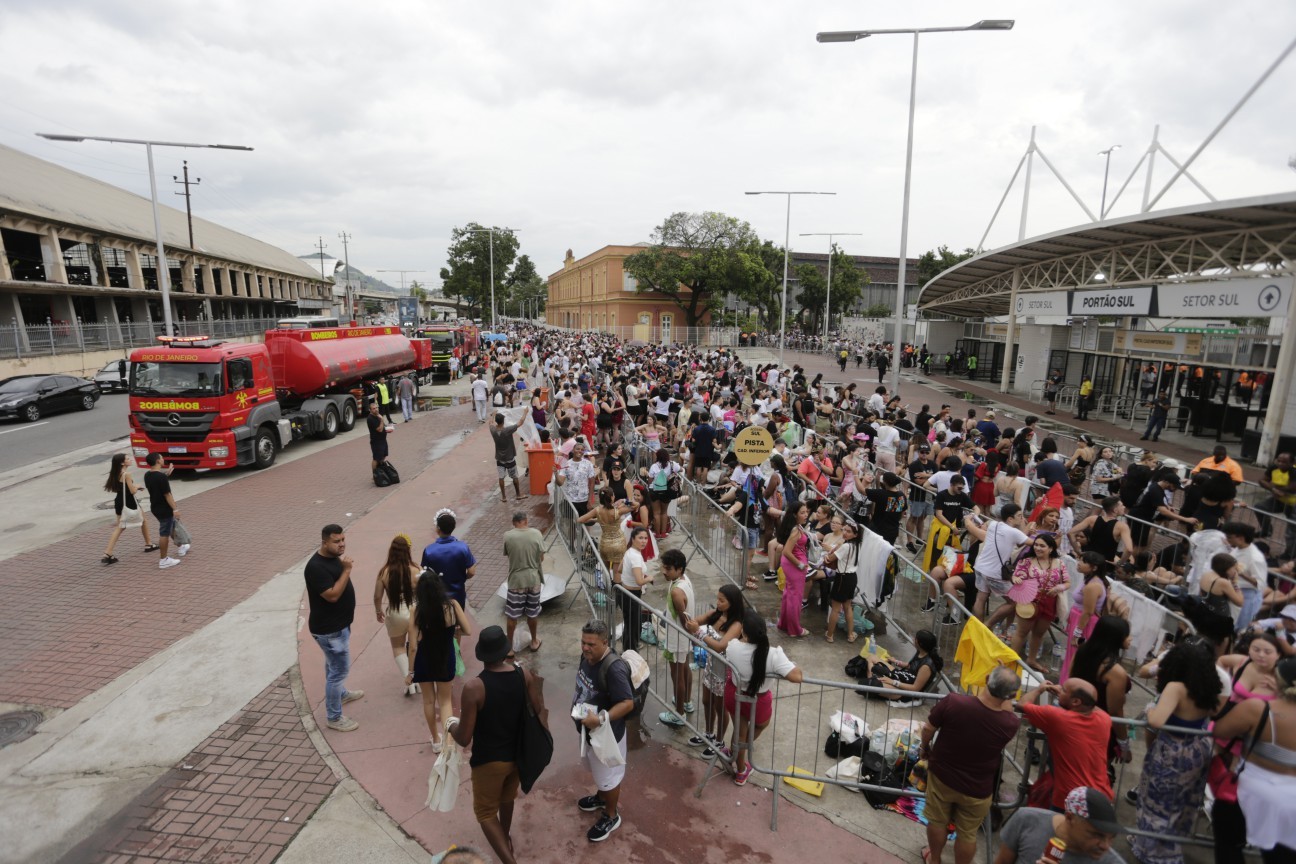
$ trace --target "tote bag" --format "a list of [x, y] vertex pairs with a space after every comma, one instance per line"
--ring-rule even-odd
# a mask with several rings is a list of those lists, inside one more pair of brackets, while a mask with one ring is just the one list
[[[524, 794], [529, 793], [534, 784], [551, 761], [554, 747], [552, 735], [535, 709], [528, 690], [524, 706], [518, 760], [518, 766], [521, 788]], [[520, 668], [517, 674], [524, 675]]]

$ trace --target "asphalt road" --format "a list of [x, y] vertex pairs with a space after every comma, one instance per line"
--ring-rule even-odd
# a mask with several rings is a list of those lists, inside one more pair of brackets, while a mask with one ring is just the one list
[[10, 419], [0, 420], [0, 473], [85, 447], [117, 439], [126, 439], [129, 433], [127, 418], [127, 395], [122, 393], [108, 393], [101, 396], [94, 409], [88, 412], [79, 410], [45, 416], [34, 424]]

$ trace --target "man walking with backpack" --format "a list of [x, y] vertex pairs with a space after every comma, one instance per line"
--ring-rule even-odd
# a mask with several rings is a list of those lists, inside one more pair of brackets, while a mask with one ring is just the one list
[[[578, 799], [577, 806], [584, 812], [602, 811], [597, 821], [587, 832], [587, 840], [600, 843], [621, 825], [618, 803], [626, 768], [626, 736], [625, 719], [635, 708], [629, 665], [611, 649], [608, 626], [600, 619], [592, 619], [583, 626], [581, 634], [581, 658], [576, 677], [573, 713], [580, 734], [591, 738], [584, 748], [583, 762], [594, 778], [596, 792]], [[601, 759], [596, 752], [594, 738], [599, 738], [609, 746], [598, 745], [604, 753]], [[609, 734], [616, 744], [607, 741]]]

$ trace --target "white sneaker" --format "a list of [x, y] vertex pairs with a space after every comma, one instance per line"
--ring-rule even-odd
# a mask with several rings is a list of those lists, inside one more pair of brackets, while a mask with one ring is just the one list
[[168, 557], [160, 560], [159, 563], [159, 569], [165, 569], [179, 565], [182, 562], [177, 558]]
[[178, 546], [177, 552], [179, 557], [183, 557], [187, 554], [191, 547], [191, 544], [182, 544]]

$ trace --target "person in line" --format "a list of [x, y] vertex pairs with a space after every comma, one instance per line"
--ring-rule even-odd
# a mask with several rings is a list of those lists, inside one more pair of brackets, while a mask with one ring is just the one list
[[508, 644], [512, 647], [518, 620], [525, 615], [530, 635], [528, 650], [534, 652], [540, 649], [542, 642], [538, 635], [538, 620], [541, 610], [541, 590], [543, 582], [542, 564], [544, 552], [542, 533], [529, 526], [528, 514], [519, 510], [512, 515], [512, 528], [503, 535], [503, 549], [509, 564], [505, 604]]
[[1035, 864], [1038, 860], [1060, 864], [1124, 864], [1123, 860], [1111, 847], [1116, 836], [1125, 832], [1118, 822], [1113, 801], [1098, 789], [1087, 787], [1078, 787], [1065, 793], [1064, 806], [1052, 810], [1029, 807], [1019, 809], [1004, 825], [1001, 831], [994, 864]]
[[583, 763], [594, 779], [596, 791], [579, 799], [576, 804], [581, 811], [601, 813], [586, 835], [589, 842], [603, 842], [620, 826], [619, 799], [626, 772], [626, 716], [634, 709], [634, 696], [629, 665], [611, 649], [608, 626], [598, 618], [586, 622], [581, 631], [581, 659], [577, 669], [573, 709], [581, 705], [585, 713], [575, 721], [581, 736], [608, 724], [615, 739], [620, 755], [619, 765], [607, 765], [596, 756], [592, 746], [584, 747]]
[[1217, 738], [1240, 738], [1251, 743], [1247, 764], [1238, 779], [1237, 799], [1245, 820], [1246, 842], [1260, 850], [1263, 864], [1288, 864], [1296, 859], [1296, 821], [1292, 817], [1292, 803], [1296, 796], [1296, 658], [1285, 658], [1275, 666], [1274, 675], [1277, 697], [1268, 702], [1249, 698], [1216, 722], [1213, 732]]
[[[1202, 640], [1185, 640], [1176, 644], [1160, 659], [1156, 675], [1158, 698], [1148, 709], [1147, 750], [1137, 791], [1139, 831], [1165, 835], [1188, 836], [1203, 798], [1212, 749], [1210, 736], [1183, 732], [1179, 729], [1204, 730], [1222, 703], [1222, 683], [1214, 668], [1214, 648]], [[1141, 835], [1130, 838], [1131, 849], [1141, 864], [1183, 864], [1185, 858], [1179, 844]]]
[[[1005, 604], [987, 620], [986, 616], [989, 596], [1003, 597], [1012, 586], [1012, 581], [1003, 579], [1003, 569], [1006, 564], [1011, 568], [1016, 559], [1016, 549], [1031, 539], [1020, 529], [1025, 528], [1025, 514], [1014, 504], [1006, 504], [1001, 510], [999, 522], [984, 522], [979, 518], [969, 518], [966, 525], [968, 533], [983, 544], [974, 564], [975, 585], [977, 593], [972, 613], [992, 627], [997, 621], [1012, 614], [1012, 604]], [[956, 575], [944, 580], [944, 592], [956, 597], [965, 585], [965, 576]]]
[[656, 537], [660, 539], [666, 536], [670, 529], [670, 518], [668, 514], [668, 505], [675, 495], [670, 486], [673, 477], [683, 472], [681, 466], [672, 460], [668, 451], [660, 448], [656, 453], [655, 461], [648, 468], [647, 476], [649, 495], [653, 517], [653, 530]]
[[803, 637], [809, 635], [809, 631], [802, 626], [800, 618], [809, 564], [808, 557], [808, 535], [804, 527], [809, 518], [809, 508], [804, 502], [786, 511], [778, 526], [776, 538], [782, 550], [779, 564], [785, 573], [785, 583], [777, 625], [780, 631], [792, 637]]
[[449, 595], [439, 573], [427, 569], [416, 583], [416, 601], [412, 622], [412, 636], [408, 644], [407, 654], [410, 671], [406, 677], [406, 684], [431, 685], [420, 686], [424, 715], [431, 737], [433, 753], [440, 753], [442, 749], [442, 730], [446, 722], [454, 715], [452, 701], [452, 684], [459, 661], [457, 637], [471, 634], [471, 624], [461, 604]]
[[[702, 641], [711, 652], [724, 654], [730, 642], [740, 637], [746, 606], [741, 590], [737, 585], [725, 584], [718, 589], [714, 608], [710, 612], [685, 622], [685, 628]], [[709, 759], [722, 746], [728, 726], [728, 716], [724, 706], [726, 666], [709, 658], [702, 670], [703, 704], [705, 728], [702, 736], [693, 736], [688, 740], [689, 746], [704, 747], [702, 755]]]
[[581, 517], [588, 511], [590, 499], [593, 495], [594, 483], [598, 473], [598, 467], [586, 457], [586, 444], [577, 438], [571, 449], [571, 457], [561, 468], [557, 468], [555, 474], [555, 482], [561, 488], [566, 499]]
[[804, 674], [786, 655], [780, 646], [770, 647], [765, 619], [750, 606], [744, 615], [739, 641], [730, 641], [724, 653], [733, 671], [725, 689], [725, 709], [730, 716], [735, 718], [734, 759], [734, 783], [740, 787], [747, 783], [751, 773], [749, 748], [767, 727], [772, 717], [773, 709], [772, 683], [769, 676], [774, 675], [794, 683], [801, 683]]
[[447, 719], [447, 731], [461, 747], [472, 747], [470, 759], [474, 814], [484, 835], [502, 864], [515, 864], [514, 847], [510, 832], [520, 780], [517, 762], [525, 706], [529, 701], [543, 726], [548, 729], [548, 713], [543, 700], [543, 678], [507, 660], [512, 643], [499, 626], [493, 625], [481, 631], [474, 654], [484, 665], [482, 672], [465, 682], [461, 695], [461, 717]]
[[373, 599], [377, 622], [384, 625], [391, 644], [394, 660], [400, 674], [406, 696], [414, 695], [418, 690], [417, 685], [404, 682], [410, 672], [407, 651], [411, 613], [415, 600], [415, 583], [419, 569], [412, 559], [411, 541], [405, 534], [399, 534], [390, 542], [386, 562], [376, 577]]
[[1090, 637], [1107, 604], [1111, 566], [1098, 552], [1086, 551], [1080, 557], [1076, 570], [1082, 576], [1078, 584], [1072, 588], [1071, 607], [1065, 631], [1068, 635], [1060, 673], [1063, 677], [1068, 675], [1076, 650], [1083, 641]]
[[1019, 560], [1014, 572], [1013, 583], [1018, 584], [1034, 580], [1037, 587], [1035, 599], [1029, 604], [1031, 615], [1024, 618], [1022, 604], [1016, 604], [1016, 627], [1011, 642], [1012, 649], [1035, 671], [1043, 673], [1047, 670], [1037, 659], [1043, 638], [1058, 615], [1058, 598], [1070, 588], [1069, 575], [1060, 557], [1056, 535], [1042, 532], [1032, 540], [1032, 554]]
[[926, 864], [941, 864], [949, 826], [953, 822], [957, 832], [954, 848], [955, 864], [970, 864], [976, 853], [977, 834], [991, 807], [1003, 751], [1016, 735], [1021, 722], [1013, 710], [1012, 701], [1021, 685], [1020, 677], [1009, 668], [1000, 665], [990, 672], [985, 686], [974, 696], [951, 693], [933, 706], [921, 732], [920, 757], [928, 760], [928, 779], [925, 814], [927, 818], [927, 847], [921, 855]]
[[585, 525], [596, 521], [600, 528], [599, 541], [599, 551], [607, 574], [619, 573], [627, 547], [627, 542], [621, 531], [622, 518], [632, 511], [626, 502], [614, 499], [614, 492], [609, 485], [598, 490], [598, 506], [577, 518], [578, 523]]
[[847, 632], [846, 641], [853, 644], [857, 638], [854, 621], [854, 601], [858, 588], [858, 567], [863, 532], [857, 523], [848, 519], [842, 526], [842, 542], [833, 549], [828, 564], [836, 570], [829, 593], [831, 607], [827, 617], [825, 636], [826, 642], [833, 643], [839, 616], [843, 616]]
[[[159, 522], [159, 570], [177, 566], [190, 549], [190, 545], [185, 538], [188, 534], [180, 535], [179, 509], [171, 489], [169, 478], [172, 470], [161, 453], [154, 452], [145, 457], [148, 468], [144, 476], [144, 483], [150, 498], [150, 511]], [[177, 557], [169, 556], [169, 546], [173, 534], [177, 535]]]
[[112, 457], [107, 479], [104, 486], [104, 491], [114, 494], [114, 509], [117, 516], [101, 563], [108, 565], [116, 563], [120, 560], [114, 555], [115, 547], [122, 533], [128, 528], [139, 526], [145, 541], [145, 553], [157, 551], [160, 547], [152, 542], [147, 522], [144, 518], [138, 502], [139, 490], [126, 463], [126, 454], [118, 453]]
[[[1097, 707], [1097, 693], [1092, 683], [1069, 677], [1059, 685], [1046, 681], [1026, 693], [1018, 704], [1025, 720], [1045, 734], [1051, 755], [1053, 783], [1050, 806], [1059, 812], [1065, 808], [1068, 791], [1082, 785], [1094, 788], [1110, 801], [1111, 783], [1108, 776], [1106, 755], [1112, 727], [1110, 716]], [[1045, 691], [1056, 697], [1056, 705], [1042, 706], [1035, 703]]]
[[[1130, 644], [1130, 623], [1123, 618], [1108, 614], [1099, 619], [1090, 636], [1077, 650], [1070, 671], [1071, 677], [1092, 683], [1097, 695], [1096, 706], [1114, 718], [1123, 718], [1128, 694], [1132, 687], [1132, 679], [1120, 660]], [[1114, 777], [1114, 766], [1117, 761], [1128, 764], [1133, 757], [1125, 727], [1113, 726], [1107, 750], [1109, 776]]]
[[521, 491], [517, 463], [516, 443], [513, 436], [519, 428], [518, 424], [506, 426], [504, 414], [495, 413], [495, 425], [490, 430], [494, 445], [495, 458], [501, 501], [507, 502], [505, 482], [506, 478], [511, 479], [517, 500], [529, 497]]
[[329, 729], [342, 732], [353, 731], [359, 727], [359, 722], [342, 714], [342, 705], [363, 698], [364, 690], [348, 690], [344, 685], [350, 669], [349, 637], [355, 609], [355, 593], [351, 578], [353, 560], [345, 555], [346, 541], [343, 529], [338, 524], [328, 524], [321, 529], [321, 545], [305, 565], [304, 575], [309, 606], [308, 629], [323, 653], [325, 662], [325, 700], [326, 724]]
[[1268, 566], [1263, 553], [1254, 545], [1255, 529], [1249, 524], [1238, 522], [1226, 522], [1219, 527], [1233, 551], [1233, 555], [1237, 562], [1238, 587], [1244, 599], [1235, 622], [1235, 629], [1239, 633], [1247, 629], [1261, 607], [1267, 587]]
[[668, 664], [672, 685], [674, 711], [664, 711], [659, 714], [659, 721], [676, 729], [684, 725], [683, 716], [693, 713], [695, 707], [690, 699], [692, 688], [691, 666], [693, 644], [685, 634], [695, 606], [694, 586], [686, 573], [686, 556], [678, 549], [666, 549], [661, 556], [662, 573], [667, 582], [666, 589], [668, 617], [677, 627], [667, 627], [662, 656]]
[[438, 538], [424, 549], [420, 562], [423, 567], [436, 572], [444, 585], [447, 596], [459, 603], [462, 608], [467, 609], [466, 582], [475, 577], [477, 560], [467, 545], [453, 536], [457, 525], [456, 514], [448, 508], [443, 508], [433, 514]]
[[613, 584], [621, 586], [633, 599], [621, 597], [618, 593], [616, 599], [623, 610], [622, 650], [638, 650], [643, 617], [640, 602], [645, 586], [655, 580], [648, 570], [642, 554], [648, 543], [647, 529], [637, 527], [632, 529], [629, 541], [622, 556], [619, 570], [611, 571]]

